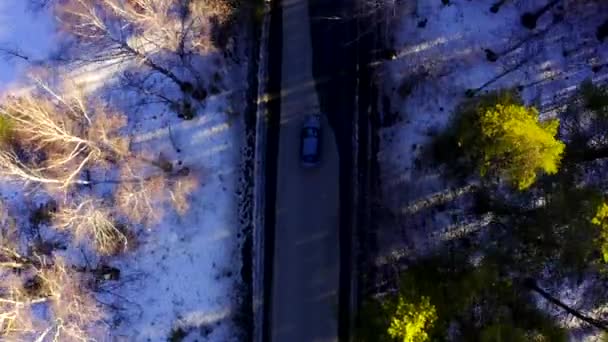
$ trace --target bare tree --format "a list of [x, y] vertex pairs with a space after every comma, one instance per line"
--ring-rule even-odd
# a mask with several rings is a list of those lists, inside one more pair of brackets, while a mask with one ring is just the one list
[[170, 99], [165, 96], [164, 84], [155, 77], [149, 77], [150, 72], [160, 75], [174, 84], [184, 93], [190, 94], [199, 99], [204, 97], [201, 84], [197, 84], [197, 64], [201, 56], [214, 50], [211, 40], [211, 18], [226, 18], [232, 9], [228, 1], [157, 0], [65, 0], [57, 3], [55, 7], [61, 28], [75, 37], [75, 44], [68, 50], [69, 58], [79, 61], [90, 62], [105, 62], [110, 61], [130, 65], [132, 71], [125, 73], [125, 81], [131, 86], [153, 92], [157, 95], [176, 103], [182, 99]]
[[110, 207], [104, 204], [102, 200], [91, 198], [83, 198], [78, 201], [79, 204], [72, 204], [59, 210], [54, 216], [55, 223], [58, 228], [70, 230], [78, 241], [92, 241], [95, 248], [101, 255], [112, 255], [127, 250], [128, 246], [128, 240], [124, 231], [120, 229], [120, 225], [116, 223], [111, 214]]
[[6, 273], [2, 275], [2, 283], [0, 286], [0, 337], [24, 338], [37, 330], [35, 322], [32, 316], [31, 307], [32, 304], [40, 303], [46, 301], [46, 298], [31, 298], [24, 287], [22, 279], [14, 274]]
[[90, 341], [97, 337], [104, 337], [107, 333], [107, 327], [105, 323], [106, 313], [92, 295], [91, 289], [86, 285], [92, 282], [86, 278], [91, 275], [75, 271], [61, 259], [55, 259], [52, 266], [39, 270], [36, 275], [40, 281], [38, 291], [48, 297], [52, 315], [50, 324], [44, 332], [38, 337], [42, 342], [45, 335], [52, 336], [52, 341]]
[[[92, 276], [75, 270], [58, 258], [51, 263], [43, 261], [18, 274], [14, 273], [3, 273], [0, 285], [0, 337], [10, 340], [55, 341], [92, 341], [96, 337], [103, 337], [107, 335], [105, 321], [106, 313], [94, 297], [88, 285], [92, 281], [85, 279]], [[49, 315], [45, 317], [36, 314], [33, 305], [45, 305], [48, 310]]]
[[191, 202], [189, 197], [195, 190], [199, 185], [199, 178], [190, 173], [177, 178], [171, 180], [169, 190], [169, 194], [171, 201], [171, 205], [176, 211], [179, 215], [184, 215], [190, 208], [190, 202]]
[[[118, 184], [115, 194], [115, 199], [117, 210], [131, 221], [138, 223], [155, 223], [162, 219], [167, 210], [171, 208], [182, 216], [189, 208], [189, 197], [199, 185], [198, 176], [187, 168], [175, 171], [167, 167], [163, 168], [164, 173], [160, 174], [154, 170], [155, 165], [151, 165], [147, 157], [144, 161], [140, 160], [122, 165], [120, 179], [124, 180]], [[160, 161], [155, 163], [163, 164], [163, 159], [161, 155]]]
[[128, 168], [123, 171], [123, 177], [133, 177], [132, 180], [121, 182], [118, 186], [115, 195], [117, 207], [118, 211], [132, 222], [137, 223], [150, 223], [157, 222], [164, 216], [164, 210], [161, 199], [165, 190], [166, 180], [163, 176], [158, 175], [147, 177], [137, 176], [132, 169]]
[[[18, 97], [9, 98], [0, 109], [0, 113], [10, 120], [12, 129], [12, 140], [0, 147], [0, 174], [25, 182], [49, 185], [49, 189], [69, 190], [75, 184], [92, 185], [104, 182], [117, 183], [116, 202], [119, 213], [137, 223], [156, 222], [161, 218], [165, 204], [169, 203], [182, 214], [188, 209], [187, 195], [195, 189], [197, 181], [185, 168], [175, 171], [171, 162], [161, 154], [154, 156], [144, 145], [139, 152], [131, 150], [129, 140], [122, 135], [122, 129], [126, 123], [126, 118], [102, 104], [89, 99], [76, 89], [55, 91], [43, 83], [38, 81], [39, 92], [29, 92]], [[91, 237], [97, 249], [104, 254], [112, 253], [116, 243], [125, 245], [126, 236], [119, 231], [111, 218], [112, 212], [101, 200], [85, 199], [77, 205], [69, 205], [56, 215], [56, 222], [59, 228], [70, 229], [77, 238]], [[113, 179], [92, 179], [84, 171], [96, 171], [103, 168], [118, 171], [118, 177]]]
[[[24, 254], [19, 251], [19, 232], [14, 221], [8, 214], [7, 208], [1, 207], [0, 212], [2, 216], [0, 231], [0, 340], [19, 341], [92, 341], [95, 337], [106, 337], [106, 311], [96, 300], [93, 292], [96, 285], [96, 274], [67, 264], [62, 258], [39, 255], [33, 249]], [[47, 314], [40, 315], [42, 306]]]
[[80, 92], [76, 90], [57, 92], [38, 80], [40, 93], [31, 92], [15, 97], [9, 97], [0, 107], [0, 113], [10, 120], [15, 142], [0, 150], [0, 174], [28, 182], [52, 184], [65, 188], [73, 184], [85, 184], [88, 182], [79, 178], [82, 171], [93, 163], [102, 164], [109, 159], [128, 154], [128, 141], [118, 133], [126, 122], [124, 116], [111, 112], [107, 107], [89, 100]]

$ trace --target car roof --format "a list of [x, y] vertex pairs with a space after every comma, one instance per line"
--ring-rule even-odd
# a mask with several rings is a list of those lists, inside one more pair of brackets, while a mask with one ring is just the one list
[[319, 141], [318, 137], [310, 136], [308, 137], [303, 138], [302, 143], [302, 155], [307, 156], [312, 156], [317, 154], [318, 153], [318, 149]]

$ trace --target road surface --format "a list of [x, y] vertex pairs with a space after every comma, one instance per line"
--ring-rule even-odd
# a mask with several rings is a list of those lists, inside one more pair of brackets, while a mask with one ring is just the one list
[[313, 73], [316, 83], [321, 109], [326, 115], [335, 135], [339, 157], [339, 182], [340, 204], [339, 213], [340, 221], [339, 225], [340, 265], [339, 289], [338, 336], [341, 341], [349, 341], [351, 330], [350, 322], [353, 308], [352, 271], [353, 256], [352, 248], [354, 223], [352, 219], [354, 197], [359, 195], [353, 192], [354, 168], [353, 160], [355, 148], [353, 137], [354, 121], [357, 79], [365, 68], [357, 67], [359, 50], [366, 51], [370, 47], [361, 44], [361, 37], [356, 34], [355, 5], [358, 1], [348, 0], [309, 0], [313, 49]]
[[339, 161], [336, 140], [325, 116], [323, 120], [321, 166], [313, 169], [303, 169], [299, 162], [299, 143], [302, 120], [308, 113], [317, 113], [321, 110], [313, 76], [313, 55], [307, 0], [283, 0], [282, 22], [283, 26], [281, 80], [281, 115], [277, 169], [277, 184], [271, 319], [272, 342], [324, 342], [337, 341], [338, 329], [339, 241]]

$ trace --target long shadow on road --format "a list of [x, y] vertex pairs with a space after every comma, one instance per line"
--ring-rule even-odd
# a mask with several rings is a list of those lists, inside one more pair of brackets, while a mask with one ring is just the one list
[[350, 315], [352, 244], [353, 224], [352, 220], [353, 184], [353, 132], [357, 77], [357, 42], [355, 41], [356, 23], [353, 19], [354, 2], [347, 0], [310, 0], [309, 11], [311, 18], [311, 30], [313, 46], [313, 75], [315, 79], [321, 110], [326, 115], [335, 135], [339, 157], [339, 167], [340, 211], [339, 215], [340, 259], [338, 323], [338, 336], [340, 341], [349, 341]]

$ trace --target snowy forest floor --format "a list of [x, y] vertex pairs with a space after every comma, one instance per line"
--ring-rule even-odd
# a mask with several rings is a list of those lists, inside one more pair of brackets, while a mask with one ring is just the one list
[[[376, 75], [380, 89], [379, 102], [382, 124], [378, 157], [380, 168], [380, 198], [376, 199], [380, 221], [376, 223], [377, 251], [375, 263], [379, 269], [391, 269], [437, 250], [452, 238], [483, 229], [489, 220], [471, 212], [471, 198], [467, 196], [474, 187], [456, 183], [429, 159], [427, 148], [434, 138], [444, 130], [459, 103], [467, 99], [467, 89], [479, 94], [498, 89], [513, 88], [518, 90], [526, 104], [536, 106], [544, 118], [559, 116], [571, 96], [583, 80], [590, 78], [601, 84], [608, 76], [608, 44], [597, 39], [597, 28], [607, 19], [608, 5], [605, 1], [567, 1], [567, 6], [557, 5], [542, 16], [533, 30], [523, 27], [519, 18], [524, 12], [535, 11], [548, 2], [537, 0], [520, 0], [506, 1], [495, 14], [490, 9], [496, 0], [473, 1], [451, 0], [447, 6], [440, 1], [396, 1], [397, 6], [386, 14], [389, 18], [387, 42], [395, 56], [378, 67]], [[570, 293], [572, 302], [578, 300], [575, 293]]]

